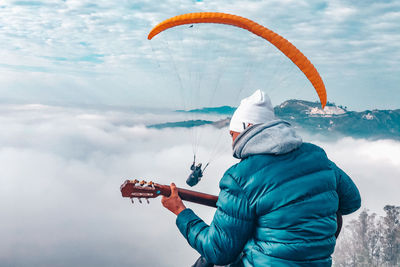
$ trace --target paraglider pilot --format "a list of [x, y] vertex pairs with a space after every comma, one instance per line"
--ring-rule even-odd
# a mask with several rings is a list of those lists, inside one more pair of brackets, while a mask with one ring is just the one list
[[203, 171], [201, 170], [202, 164], [203, 163], [200, 163], [196, 165], [195, 160], [194, 160], [190, 168], [191, 171], [192, 169], [192, 173], [189, 176], [186, 181], [187, 184], [192, 187], [198, 183], [201, 179], [203, 175]]
[[332, 266], [331, 256], [334, 251], [338, 226], [337, 216], [350, 214], [360, 208], [361, 200], [357, 187], [347, 174], [329, 159], [322, 148], [314, 144], [303, 142], [290, 123], [276, 118], [270, 99], [264, 92], [257, 90], [254, 94], [242, 100], [232, 117], [229, 127], [233, 142], [233, 156], [241, 160], [226, 171], [219, 183], [220, 191], [217, 204], [217, 209], [209, 226], [190, 209], [185, 206], [178, 194], [175, 184], [171, 183], [171, 195], [161, 199], [162, 205], [177, 215], [176, 225], [189, 244], [203, 256], [195, 263], [194, 267], [221, 265], [253, 267], [268, 266], [304, 266], [311, 267]]

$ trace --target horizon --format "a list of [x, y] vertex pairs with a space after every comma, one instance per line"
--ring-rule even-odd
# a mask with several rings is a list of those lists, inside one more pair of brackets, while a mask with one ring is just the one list
[[[25, 102], [20, 100], [18, 101], [2, 101], [0, 100], [0, 104], [6, 106], [10, 105], [21, 106], [34, 106], [63, 107], [67, 108], [68, 107], [86, 109], [111, 110], [131, 110], [147, 112], [147, 111], [172, 112], [178, 112], [182, 111], [186, 112], [198, 109], [217, 108], [227, 107], [232, 108], [237, 108], [237, 106], [226, 105], [210, 106], [201, 106], [197, 108], [193, 107], [194, 108], [180, 109], [176, 109], [173, 107], [155, 107], [151, 106], [129, 105], [108, 104], [100, 103], [69, 103], [45, 102]], [[396, 110], [400, 109], [400, 103], [397, 108], [395, 107], [392, 109], [381, 109], [377, 108], [369, 109], [352, 109], [339, 103], [328, 101], [327, 102], [326, 106], [332, 106], [341, 107], [348, 111], [353, 111], [358, 112], [378, 110]], [[279, 106], [286, 102], [291, 101], [301, 101], [321, 104], [318, 100], [297, 99], [291, 98], [293, 99], [288, 99], [278, 104], [273, 104], [274, 108]], [[317, 107], [320, 109], [322, 107]]]

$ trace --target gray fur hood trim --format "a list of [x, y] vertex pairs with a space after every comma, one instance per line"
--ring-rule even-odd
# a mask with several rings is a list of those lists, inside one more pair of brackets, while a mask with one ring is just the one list
[[297, 135], [290, 123], [282, 120], [275, 120], [267, 123], [254, 125], [246, 129], [238, 136], [233, 144], [233, 156], [236, 158], [241, 159], [258, 154], [271, 154], [278, 155], [290, 152], [298, 148], [302, 143], [301, 137]]

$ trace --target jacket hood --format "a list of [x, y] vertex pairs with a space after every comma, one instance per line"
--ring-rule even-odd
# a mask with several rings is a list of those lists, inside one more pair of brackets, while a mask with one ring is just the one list
[[276, 120], [266, 123], [253, 125], [242, 132], [236, 139], [233, 144], [233, 156], [236, 158], [241, 159], [258, 154], [269, 154], [278, 155], [290, 152], [298, 148], [302, 143], [301, 137], [297, 135], [290, 123], [282, 120]]

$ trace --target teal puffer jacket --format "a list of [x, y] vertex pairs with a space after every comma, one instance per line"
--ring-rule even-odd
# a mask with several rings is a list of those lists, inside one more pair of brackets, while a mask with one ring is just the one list
[[[331, 266], [331, 255], [335, 247], [336, 214], [338, 210], [344, 215], [356, 211], [360, 206], [360, 195], [352, 180], [328, 158], [321, 148], [310, 143], [293, 142], [290, 149], [281, 155], [282, 147], [287, 147], [287, 140], [280, 140], [280, 149], [273, 145], [274, 153], [253, 153], [249, 147], [242, 146], [240, 151], [235, 150], [236, 157], [242, 157], [242, 161], [227, 170], [220, 182], [220, 192], [216, 211], [212, 223], [208, 226], [191, 209], [186, 209], [179, 214], [176, 222], [178, 227], [190, 245], [210, 262], [221, 265], [233, 262], [239, 257], [245, 266]], [[251, 133], [246, 143], [256, 139]], [[269, 130], [269, 126], [256, 133], [256, 135]], [[279, 127], [285, 128], [290, 126], [279, 123]]]

